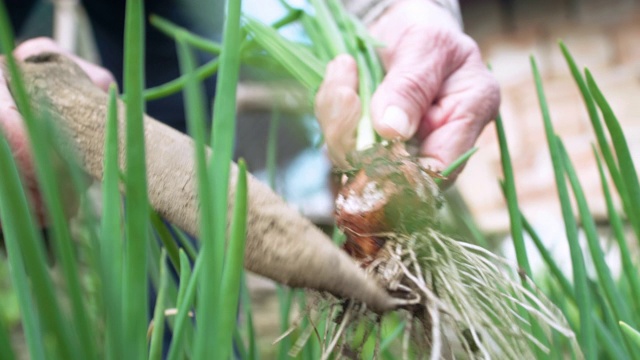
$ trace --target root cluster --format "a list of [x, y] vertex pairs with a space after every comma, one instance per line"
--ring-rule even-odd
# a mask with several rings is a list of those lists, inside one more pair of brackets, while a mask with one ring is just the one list
[[[437, 231], [437, 209], [440, 202], [437, 188], [430, 174], [396, 144], [385, 146], [380, 145], [351, 157], [350, 162], [354, 167], [336, 201], [336, 222], [347, 238], [344, 248], [360, 266], [397, 300], [397, 309], [388, 314], [379, 314], [367, 309], [364, 304], [356, 301], [325, 297], [306, 313], [312, 324], [302, 333], [298, 343], [302, 344], [314, 332], [323, 346], [323, 357], [357, 359], [367, 339], [374, 335], [376, 344], [374, 358], [388, 345], [388, 339], [382, 339], [384, 317], [403, 318], [402, 345], [392, 350], [406, 358], [534, 359], [537, 351], [549, 351], [539, 334], [541, 330], [548, 339], [552, 329], [568, 337], [574, 336], [559, 310], [535, 289], [534, 285], [503, 260], [485, 249], [449, 238]], [[326, 320], [321, 332], [314, 324], [319, 324]]]

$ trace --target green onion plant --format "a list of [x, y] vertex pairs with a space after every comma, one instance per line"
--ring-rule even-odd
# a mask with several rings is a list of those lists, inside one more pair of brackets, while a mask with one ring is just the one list
[[[0, 43], [5, 75], [11, 78], [11, 90], [31, 141], [36, 176], [46, 211], [51, 249], [47, 249], [41, 226], [29, 202], [28, 192], [5, 136], [0, 136], [0, 218], [11, 284], [19, 309], [19, 325], [11, 321], [6, 310], [0, 309], [0, 352], [2, 359], [162, 359], [259, 358], [266, 352], [259, 345], [243, 267], [247, 211], [247, 168], [240, 160], [235, 198], [227, 198], [236, 116], [235, 97], [241, 63], [292, 77], [308, 90], [310, 100], [320, 86], [327, 62], [341, 53], [351, 54], [358, 64], [363, 114], [358, 130], [358, 148], [364, 148], [379, 140], [369, 120], [370, 98], [385, 73], [375, 53], [378, 45], [337, 0], [309, 0], [313, 12], [286, 6], [288, 14], [270, 26], [241, 13], [241, 0], [228, 0], [223, 42], [219, 44], [191, 33], [154, 15], [150, 23], [175, 40], [182, 76], [156, 88], [144, 89], [143, 0], [127, 0], [123, 95], [113, 85], [110, 90], [105, 138], [104, 179], [101, 185], [100, 218], [85, 191], [87, 186], [76, 164], [66, 161], [56, 128], [46, 112], [36, 112], [21, 80], [19, 65], [12, 56], [14, 42], [4, 2], [0, 0]], [[596, 139], [593, 148], [607, 209], [609, 238], [602, 237], [577, 173], [555, 129], [535, 59], [531, 64], [571, 256], [572, 274], [565, 274], [521, 209], [516, 194], [517, 185], [502, 118], [496, 120], [504, 177], [501, 182], [511, 222], [510, 232], [524, 286], [533, 293], [542, 291], [554, 302], [575, 332], [580, 350], [570, 339], [555, 332], [548, 337], [542, 336], [535, 316], [527, 320], [545, 352], [535, 353], [539, 358], [640, 359], [640, 281], [637, 250], [640, 237], [640, 185], [625, 133], [591, 71], [581, 70], [563, 43], [559, 46], [584, 101]], [[149, 206], [147, 196], [143, 118], [144, 103], [178, 92], [183, 92], [189, 136], [195, 140], [200, 219], [200, 237], [195, 244], [179, 230], [164, 222]], [[282, 288], [279, 293], [282, 332], [294, 321], [300, 322], [278, 346], [278, 358], [316, 359], [321, 356], [323, 335], [336, 330], [327, 308], [297, 321], [291, 309], [307, 310], [309, 297], [300, 292]], [[389, 317], [378, 327], [359, 326], [353, 333], [366, 357], [396, 358], [410, 342], [401, 336], [410, 324], [399, 317]], [[218, 79], [212, 131], [209, 135], [201, 80], [216, 74]], [[529, 238], [545, 262], [545, 276], [539, 276], [530, 264], [531, 251], [523, 246]], [[62, 188], [80, 201], [79, 219], [68, 220]], [[286, 39], [279, 30], [291, 24], [300, 24], [306, 35], [304, 42]], [[623, 268], [617, 276], [603, 254], [611, 246], [619, 252]], [[204, 51], [219, 57], [198, 68], [193, 51]], [[275, 171], [275, 135], [270, 135], [269, 160], [272, 179]], [[470, 158], [475, 148], [444, 172], [445, 177]], [[149, 287], [156, 288], [155, 309], [149, 311]], [[125, 144], [126, 167], [121, 167], [118, 145]], [[116, 99], [120, 96], [126, 103], [127, 112], [118, 114]], [[17, 344], [12, 332], [20, 328], [24, 335], [24, 344]], [[227, 202], [233, 201], [233, 214], [227, 230]], [[587, 241], [585, 251], [580, 246], [581, 233]], [[593, 277], [586, 268], [593, 263]]]

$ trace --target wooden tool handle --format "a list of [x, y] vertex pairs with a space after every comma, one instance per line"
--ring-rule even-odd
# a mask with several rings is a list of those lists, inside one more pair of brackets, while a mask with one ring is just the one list
[[[393, 308], [393, 299], [370, 278], [342, 251], [332, 243], [330, 239], [262, 183], [250, 176], [248, 180], [249, 194], [248, 228], [245, 256], [245, 267], [249, 270], [289, 286], [311, 288], [362, 301], [375, 310], [381, 311]], [[27, 59], [21, 65], [26, 86], [34, 107], [48, 104], [47, 110], [59, 124], [63, 134], [68, 135], [68, 143], [83, 167], [94, 178], [101, 180], [103, 173], [104, 141], [108, 96], [93, 84], [80, 68], [61, 54], [44, 53]], [[161, 216], [191, 234], [198, 236], [198, 212], [196, 168], [194, 158], [194, 144], [191, 138], [146, 115], [144, 119], [148, 194], [151, 205]], [[233, 199], [237, 173], [236, 165], [232, 163], [229, 197]], [[119, 119], [120, 134], [124, 133], [124, 103], [119, 101]], [[124, 159], [124, 139], [120, 137], [120, 159]]]

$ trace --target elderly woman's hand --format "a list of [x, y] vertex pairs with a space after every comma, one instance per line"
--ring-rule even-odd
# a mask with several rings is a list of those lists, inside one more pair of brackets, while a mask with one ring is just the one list
[[[400, 0], [390, 7], [370, 27], [371, 34], [387, 46], [380, 49], [380, 55], [386, 69], [386, 76], [373, 95], [371, 107], [371, 115], [375, 130], [384, 138], [408, 140], [415, 137], [419, 144], [419, 154], [425, 166], [437, 171], [442, 170], [474, 145], [475, 141], [486, 124], [496, 116], [500, 100], [498, 84], [483, 62], [477, 44], [462, 31], [457, 21], [450, 12], [432, 1], [418, 0]], [[341, 54], [328, 65], [324, 81], [316, 97], [316, 112], [324, 131], [331, 158], [339, 166], [344, 165], [344, 155], [355, 146], [354, 134], [360, 114], [360, 104], [357, 98], [357, 69], [354, 60], [348, 56]]]
[[[44, 213], [44, 209], [38, 188], [35, 171], [32, 160], [30, 146], [25, 125], [11, 94], [5, 77], [0, 66], [0, 127], [10, 146], [36, 214], [40, 224], [46, 225], [46, 217]], [[24, 42], [14, 50], [13, 54], [17, 60], [23, 60], [31, 56], [45, 52], [63, 53], [73, 59], [87, 74], [96, 85], [106, 91], [111, 83], [116, 82], [110, 72], [105, 69], [74, 56], [66, 52], [50, 39], [46, 38], [36, 38]], [[75, 206], [75, 201], [70, 201], [66, 204], [70, 213]]]

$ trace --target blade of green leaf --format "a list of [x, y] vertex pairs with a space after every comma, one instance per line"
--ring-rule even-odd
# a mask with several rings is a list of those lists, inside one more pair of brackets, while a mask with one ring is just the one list
[[[212, 198], [200, 201], [212, 201], [212, 219], [201, 219], [201, 222], [211, 221], [213, 225], [213, 236], [202, 238], [203, 271], [209, 276], [200, 278], [199, 294], [196, 312], [198, 327], [198, 332], [195, 339], [195, 358], [202, 359], [209, 354], [223, 354], [229, 344], [218, 343], [233, 333], [226, 328], [217, 327], [220, 322], [226, 319], [224, 308], [219, 304], [226, 299], [219, 294], [230, 295], [223, 292], [222, 287], [225, 253], [228, 199], [231, 163], [235, 135], [236, 95], [240, 64], [240, 50], [241, 36], [240, 32], [241, 0], [229, 0], [227, 4], [227, 15], [225, 19], [223, 35], [223, 51], [220, 57], [220, 68], [216, 89], [217, 98], [213, 109], [212, 144], [212, 154], [209, 165], [209, 174], [212, 185]], [[211, 341], [211, 336], [218, 341]], [[223, 331], [226, 334], [216, 334]]]
[[640, 214], [640, 184], [631, 153], [629, 148], [622, 128], [613, 111], [589, 71], [585, 70], [586, 81], [590, 91], [603, 116], [606, 125], [612, 140], [613, 145], [618, 161], [619, 168], [622, 176], [622, 181], [628, 197], [622, 203], [626, 206], [625, 210], [634, 229], [638, 241], [640, 242], [640, 217], [635, 215]]
[[260, 356], [257, 345], [256, 338], [255, 330], [253, 320], [253, 316], [250, 296], [249, 291], [247, 284], [246, 271], [243, 275], [242, 283], [241, 302], [245, 317], [246, 321], [246, 330], [248, 341], [248, 359], [259, 360]]
[[146, 340], [148, 297], [147, 280], [147, 245], [149, 241], [148, 222], [149, 211], [147, 193], [143, 120], [144, 102], [142, 95], [144, 83], [144, 51], [143, 0], [128, 0], [126, 4], [124, 61], [124, 91], [126, 95], [126, 163], [125, 182], [126, 186], [125, 217], [125, 232], [126, 236], [125, 249], [124, 275], [123, 320], [124, 325], [123, 338], [127, 355], [133, 359], [140, 359], [147, 355]]
[[[19, 303], [21, 315], [21, 321], [25, 336], [30, 358], [41, 360], [45, 359], [45, 351], [41, 340], [43, 335], [40, 330], [40, 326], [37, 315], [28, 286], [29, 284], [20, 247], [20, 242], [25, 240], [23, 236], [35, 235], [29, 233], [35, 226], [28, 207], [26, 196], [22, 187], [18, 173], [11, 151], [3, 134], [0, 137], [0, 170], [3, 175], [3, 179], [0, 183], [0, 218], [11, 271], [10, 270], [11, 279]], [[1, 3], [0, 7], [5, 7]], [[0, 13], [5, 13], [1, 9]]]
[[[603, 170], [602, 161], [594, 148], [594, 154], [597, 161], [600, 178], [607, 208], [609, 222], [615, 236], [616, 241], [619, 247], [623, 270], [623, 274], [627, 281], [632, 292], [634, 299], [640, 299], [640, 279], [638, 276], [638, 270], [630, 256], [631, 252], [627, 244], [622, 221], [615, 208], [607, 180]], [[636, 307], [636, 312], [640, 309]]]
[[[183, 358], [183, 352], [185, 348], [185, 338], [188, 332], [187, 327], [191, 325], [187, 320], [196, 295], [196, 290], [198, 283], [198, 279], [203, 268], [202, 253], [196, 259], [192, 274], [187, 283], [181, 281], [179, 293], [183, 293], [182, 301], [178, 305], [178, 312], [175, 318], [173, 335], [167, 358], [169, 360], [177, 360]], [[184, 291], [181, 287], [185, 287]]]
[[[473, 147], [460, 156], [442, 171], [441, 174], [445, 178], [450, 175], [458, 169], [463, 165], [478, 151], [478, 147]], [[437, 184], [441, 184], [445, 179], [436, 178], [434, 179]]]
[[[280, 332], [285, 333], [289, 327], [289, 320], [292, 303], [295, 295], [295, 290], [279, 285], [276, 290], [279, 307], [279, 313], [280, 317], [279, 321], [280, 325]], [[288, 358], [288, 352], [292, 345], [292, 341], [290, 337], [286, 337], [280, 341], [278, 345], [278, 355], [277, 359], [284, 360]]]
[[[16, 188], [16, 207], [25, 206], [19, 210], [8, 208], [4, 212], [22, 211], [13, 223], [7, 222], [5, 226], [19, 226], [16, 232], [10, 233], [17, 237], [26, 267], [26, 271], [31, 279], [35, 302], [40, 310], [39, 314], [43, 327], [44, 336], [52, 339], [59, 356], [65, 358], [70, 358], [81, 351], [76, 337], [72, 335], [72, 329], [68, 325], [68, 321], [63, 320], [63, 313], [60, 308], [46, 264], [44, 253], [42, 238], [37, 232], [37, 227], [26, 204], [22, 205], [20, 195], [22, 191]], [[4, 62], [11, 78], [11, 87], [12, 95], [29, 131], [29, 137], [33, 132], [35, 118], [16, 62], [12, 54], [13, 50], [13, 34], [3, 1], [0, 5], [0, 53], [4, 54]]]
[[[11, 340], [7, 325], [6, 326], [5, 315], [0, 311], [0, 352], [5, 360], [11, 360], [15, 359], [15, 353], [11, 344]], [[24, 272], [24, 269], [20, 270]], [[32, 309], [28, 311], [33, 311]]]
[[564, 167], [570, 182], [582, 222], [582, 227], [585, 233], [591, 256], [593, 262], [599, 279], [598, 283], [602, 288], [604, 294], [611, 307], [614, 314], [617, 319], [627, 321], [632, 324], [634, 323], [628, 305], [615, 287], [615, 283], [604, 257], [604, 253], [600, 245], [596, 225], [588, 205], [584, 192], [568, 154], [561, 140], [557, 137], [558, 149], [563, 160]]
[[160, 258], [160, 284], [158, 288], [158, 292], [155, 305], [153, 320], [154, 325], [150, 343], [149, 358], [151, 360], [160, 360], [162, 357], [163, 339], [165, 326], [165, 311], [167, 292], [169, 280], [169, 273], [167, 269], [167, 253], [165, 249], [163, 249]]
[[117, 93], [116, 85], [112, 85], [109, 90], [109, 98], [106, 127], [104, 158], [104, 172], [102, 186], [102, 213], [100, 241], [101, 270], [106, 309], [105, 308], [106, 356], [109, 360], [123, 359], [122, 316], [121, 300], [122, 296], [122, 266], [123, 250], [121, 200], [119, 188], [119, 155]]
[[180, 270], [179, 249], [176, 240], [171, 233], [167, 224], [163, 220], [158, 213], [149, 207], [150, 208], [149, 215], [150, 221], [156, 234], [160, 240], [164, 248], [167, 252], [169, 258], [174, 268], [178, 271]]
[[[576, 83], [581, 93], [584, 102], [587, 108], [589, 116], [598, 144], [600, 150], [603, 155], [611, 176], [617, 189], [622, 190], [624, 186], [620, 172], [615, 160], [608, 141], [605, 134], [596, 106], [595, 102], [581, 73], [575, 61], [564, 43], [560, 40], [559, 45]], [[623, 200], [626, 196], [622, 196]], [[620, 193], [626, 193], [626, 191]]]
[[620, 321], [619, 324], [624, 333], [638, 346], [640, 346], [640, 332], [634, 329], [623, 321]]
[[231, 232], [226, 256], [219, 303], [219, 309], [225, 309], [217, 313], [213, 343], [217, 344], [216, 351], [220, 358], [225, 359], [231, 355], [232, 343], [232, 335], [236, 327], [236, 311], [239, 301], [240, 286], [243, 270], [247, 222], [247, 172], [245, 163], [241, 158], [238, 164], [238, 172], [233, 216], [231, 224]]
[[[187, 78], [183, 74], [183, 76], [152, 88], [146, 89], [143, 94], [146, 101], [151, 101], [172, 95], [181, 91], [187, 82]], [[213, 75], [218, 71], [219, 65], [219, 59], [215, 59], [208, 62], [197, 69], [196, 74], [197, 79], [201, 81]]]
[[583, 348], [587, 359], [595, 359], [597, 345], [591, 319], [592, 308], [584, 260], [578, 240], [578, 231], [567, 189], [567, 185], [565, 181], [562, 161], [555, 138], [555, 134], [542, 84], [542, 80], [534, 58], [530, 59], [540, 106], [544, 123], [545, 132], [553, 166], [556, 185], [558, 192], [567, 238], [569, 242], [575, 288], [575, 295], [580, 313], [580, 324], [579, 341]]
[[183, 27], [178, 26], [167, 20], [157, 15], [151, 15], [149, 19], [150, 23], [164, 34], [173, 38], [177, 41], [178, 37], [180, 37], [188, 44], [198, 49], [212, 54], [217, 55], [221, 52], [221, 45], [200, 35], [193, 34]]
[[179, 283], [180, 285], [178, 290], [178, 294], [176, 302], [177, 308], [181, 305], [185, 298], [187, 286], [191, 277], [192, 272], [191, 271], [191, 265], [189, 260], [185, 252], [181, 249], [179, 250], [180, 264]]
[[283, 38], [275, 29], [249, 17], [244, 18], [245, 29], [250, 32], [254, 40], [270, 54], [274, 58], [297, 80], [308, 89], [312, 91], [317, 91], [323, 78], [324, 69], [326, 64], [310, 52], [305, 46]]
[[503, 186], [509, 214], [511, 235], [515, 250], [518, 266], [525, 271], [526, 275], [531, 278], [532, 274], [525, 246], [523, 232], [522, 219], [519, 213], [519, 207], [515, 183], [515, 177], [514, 172], [503, 123], [501, 115], [499, 113], [495, 120], [501, 158], [504, 179]]

